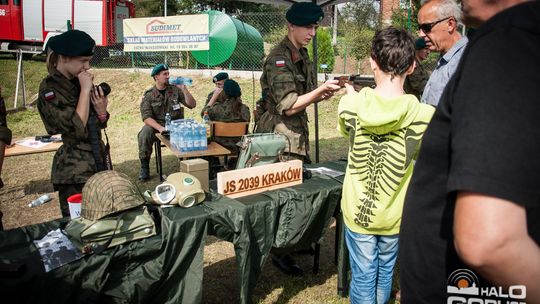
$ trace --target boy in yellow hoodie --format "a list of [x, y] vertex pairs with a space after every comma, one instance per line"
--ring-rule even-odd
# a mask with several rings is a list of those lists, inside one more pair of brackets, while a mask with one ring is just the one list
[[356, 94], [351, 86], [347, 86], [348, 95], [341, 98], [338, 109], [338, 129], [349, 141], [348, 163], [345, 177], [341, 204], [345, 225], [345, 238], [349, 252], [352, 275], [350, 287], [350, 303], [386, 303], [390, 296], [392, 285], [392, 276], [398, 250], [398, 238], [404, 199], [421, 139], [436, 108], [426, 104], [421, 104], [415, 96], [404, 93], [403, 86], [406, 76], [412, 73], [415, 67], [415, 55], [414, 40], [406, 31], [390, 27], [377, 32], [372, 40], [370, 64], [375, 76], [376, 88], [365, 88]]

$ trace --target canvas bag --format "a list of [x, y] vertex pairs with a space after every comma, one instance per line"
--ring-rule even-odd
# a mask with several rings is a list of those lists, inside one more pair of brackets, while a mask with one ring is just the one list
[[285, 135], [277, 133], [255, 133], [251, 134], [243, 135], [240, 144], [239, 142], [240, 151], [237, 163], [236, 169], [252, 167], [269, 164], [286, 160], [284, 153], [288, 140], [288, 139]]
[[146, 206], [142, 206], [94, 221], [85, 219], [80, 217], [70, 221], [67, 225], [64, 230], [66, 234], [76, 247], [84, 253], [100, 253], [104, 250], [127, 242], [141, 239], [156, 235], [156, 228], [155, 223]]

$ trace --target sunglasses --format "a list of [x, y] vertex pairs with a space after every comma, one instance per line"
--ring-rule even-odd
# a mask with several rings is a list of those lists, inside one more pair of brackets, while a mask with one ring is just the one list
[[424, 31], [422, 32], [427, 33], [431, 32], [432, 28], [437, 24], [448, 19], [453, 18], [451, 17], [445, 17], [447, 18], [440, 19], [440, 20], [429, 23], [423, 23], [418, 25], [418, 29]]

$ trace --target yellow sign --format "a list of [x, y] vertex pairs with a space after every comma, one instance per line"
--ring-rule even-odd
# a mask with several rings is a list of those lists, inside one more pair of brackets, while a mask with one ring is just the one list
[[269, 190], [287, 187], [302, 183], [302, 161], [298, 160], [293, 160], [285, 162], [280, 162], [272, 164], [223, 172], [217, 173], [217, 187], [218, 193], [234, 198], [253, 194]]
[[126, 19], [123, 20], [124, 47], [124, 51], [137, 52], [172, 51], [209, 50], [209, 19], [207, 14], [199, 14], [197, 15], [187, 15], [164, 17], [136, 18]]

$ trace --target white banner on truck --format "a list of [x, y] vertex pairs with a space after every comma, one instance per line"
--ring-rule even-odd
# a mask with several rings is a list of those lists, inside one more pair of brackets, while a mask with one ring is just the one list
[[199, 14], [197, 15], [187, 15], [164, 17], [138, 18], [123, 19], [124, 47], [124, 51], [137, 52], [164, 51], [178, 51], [209, 50], [209, 19], [207, 14]]

